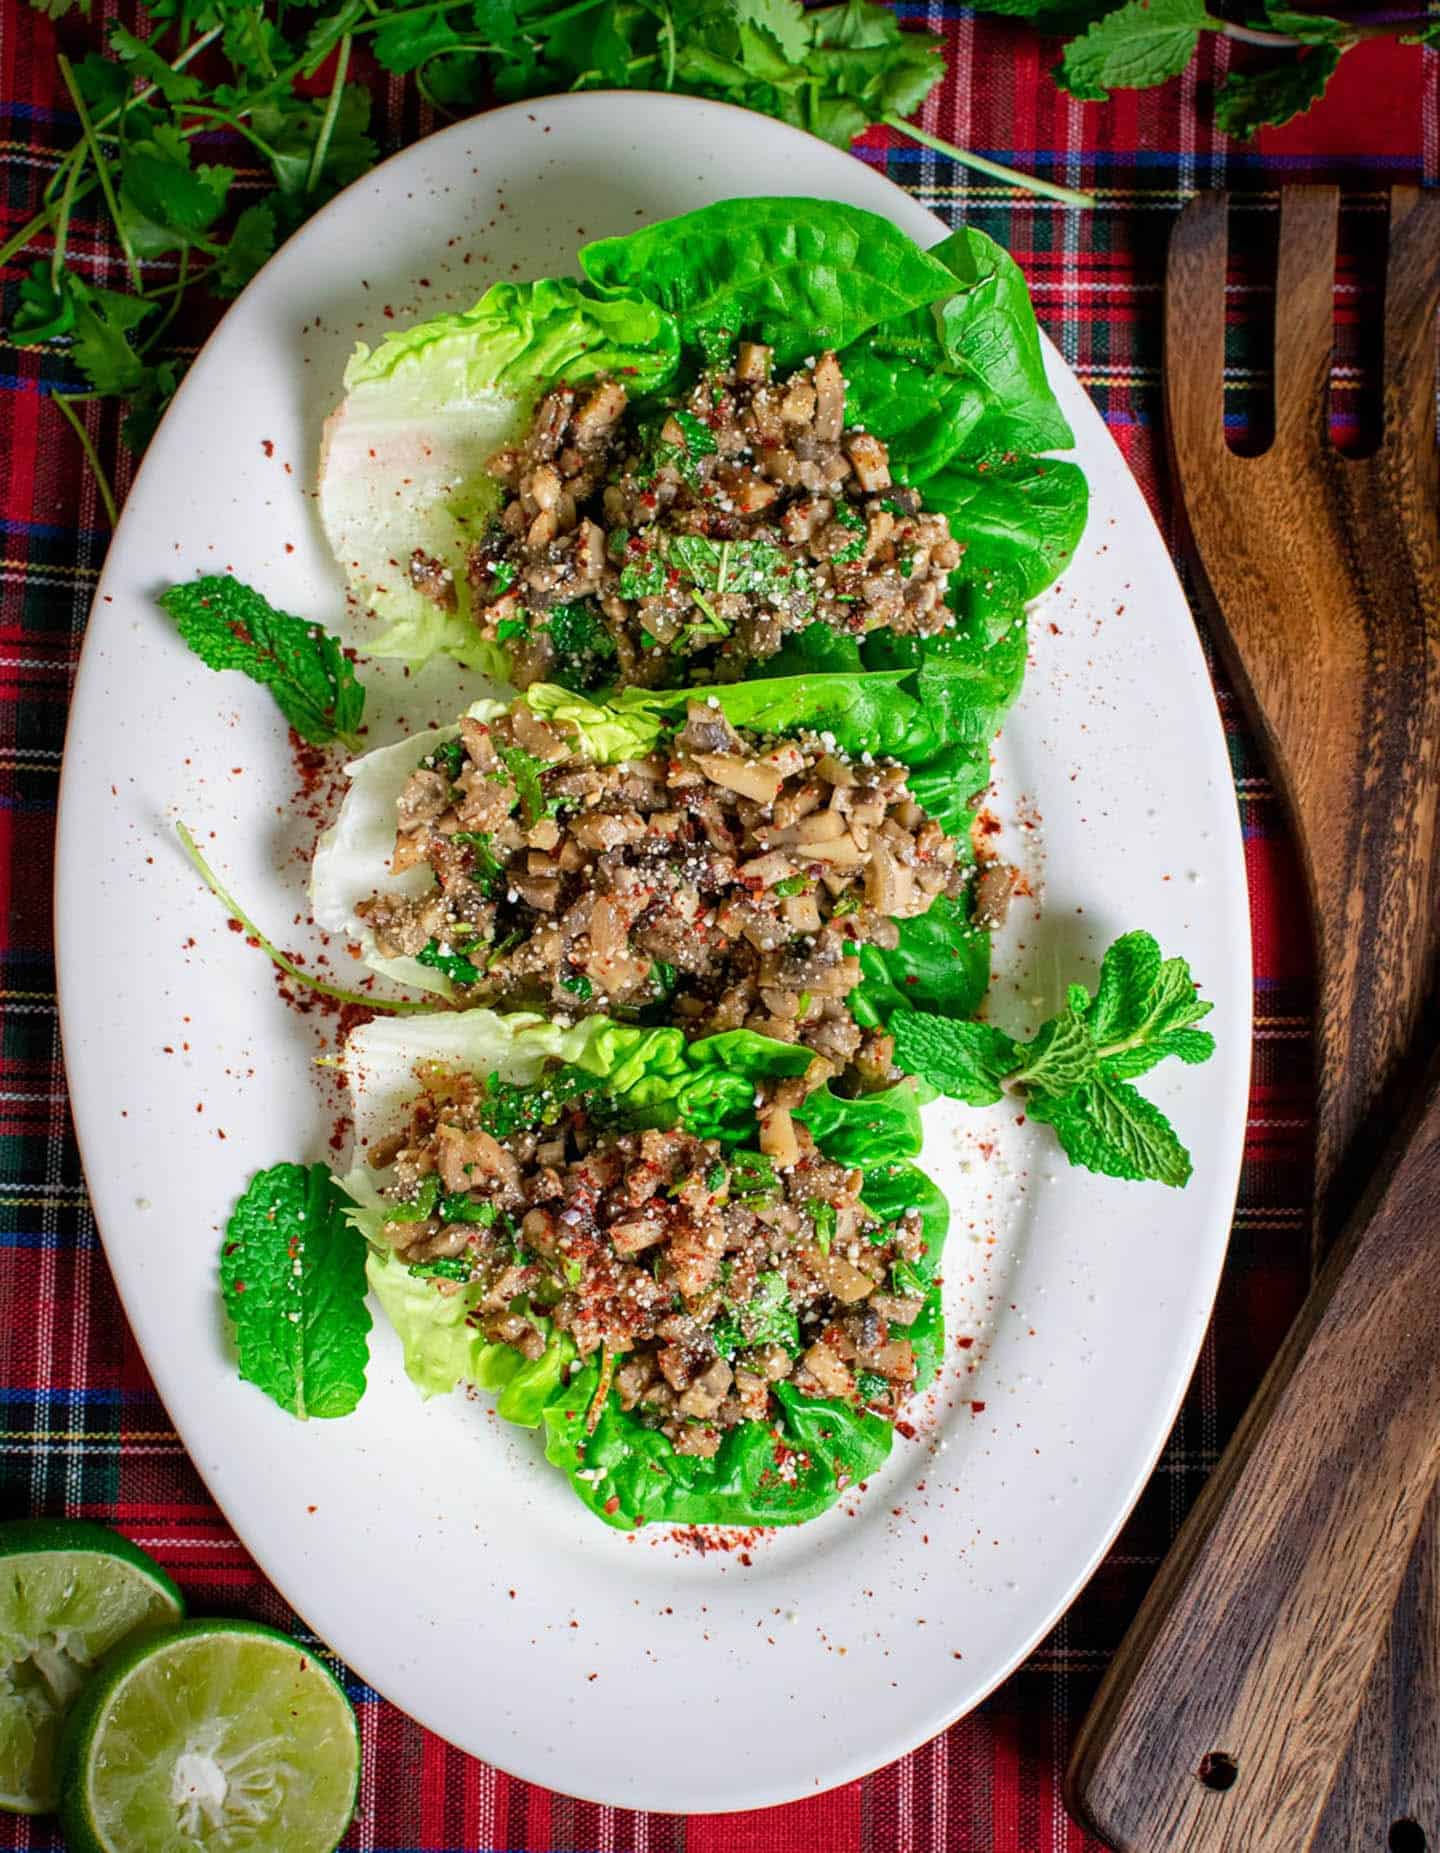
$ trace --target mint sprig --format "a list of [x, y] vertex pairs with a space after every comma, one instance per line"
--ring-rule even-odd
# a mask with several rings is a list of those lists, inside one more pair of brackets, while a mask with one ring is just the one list
[[222, 1243], [220, 1271], [224, 1303], [234, 1331], [241, 1376], [298, 1419], [339, 1417], [351, 1413], [364, 1393], [371, 1317], [366, 1305], [365, 1242], [347, 1222], [338, 1188], [327, 1166], [279, 1163], [255, 1174], [231, 1214]]
[[1185, 960], [1163, 957], [1153, 936], [1139, 931], [1124, 935], [1106, 952], [1095, 994], [1078, 984], [1070, 986], [1065, 1006], [1027, 1042], [1018, 1042], [991, 1024], [951, 1020], [916, 1011], [898, 1011], [891, 1021], [898, 1066], [926, 1079], [941, 1092], [975, 1106], [994, 1104], [1008, 1089], [1020, 1095], [1031, 1117], [1052, 1126], [1070, 1162], [1113, 1177], [1183, 1186], [1191, 1174], [1191, 1158], [1161, 1110], [1130, 1084], [1168, 1056], [1189, 1064], [1206, 1061], [1214, 1051], [1214, 1037], [1195, 1026], [1213, 1007], [1197, 993]]
[[228, 575], [211, 575], [170, 587], [159, 599], [187, 645], [213, 670], [238, 670], [269, 690], [290, 726], [309, 744], [322, 745], [338, 739], [351, 750], [357, 750], [366, 694], [340, 644], [318, 625], [275, 609], [259, 592]]

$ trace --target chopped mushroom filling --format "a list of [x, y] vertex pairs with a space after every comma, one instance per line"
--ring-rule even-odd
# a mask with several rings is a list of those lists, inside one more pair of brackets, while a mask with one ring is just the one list
[[903, 764], [844, 756], [826, 735], [769, 741], [737, 732], [718, 708], [696, 699], [681, 730], [649, 757], [603, 767], [584, 761], [522, 701], [492, 723], [463, 719], [458, 739], [417, 766], [399, 798], [393, 872], [428, 863], [438, 886], [418, 899], [382, 893], [359, 905], [383, 957], [413, 956], [449, 976], [462, 1000], [631, 1018], [664, 1005], [667, 1019], [698, 1035], [743, 1027], [811, 1048], [821, 1060], [814, 1080], [845, 1072], [850, 1086], [881, 1086], [891, 1077], [891, 1038], [858, 1025], [846, 1000], [860, 978], [858, 945], [896, 946], [899, 921], [925, 913], [939, 894], [958, 895], [972, 871], [958, 863], [955, 843], [909, 794]]
[[[556, 389], [541, 400], [526, 438], [490, 461], [507, 494], [496, 524], [471, 554], [469, 574], [480, 631], [509, 650], [518, 687], [545, 678], [584, 688], [605, 681], [654, 686], [691, 678], [702, 662], [719, 679], [733, 678], [779, 651], [788, 635], [816, 621], [856, 636], [875, 628], [928, 636], [954, 622], [944, 601], [948, 579], [963, 552], [942, 514], [923, 511], [919, 492], [892, 484], [886, 446], [869, 432], [844, 425], [845, 382], [833, 350], [778, 381], [772, 380], [770, 349], [742, 342], [732, 363], [703, 374], [684, 403], [654, 415], [633, 411], [617, 381]], [[434, 595], [453, 601], [453, 587], [440, 585]]]
[[[893, 1417], [917, 1375], [914, 1349], [906, 1330], [921, 1313], [922, 1299], [891, 1290], [892, 1269], [926, 1252], [917, 1211], [882, 1225], [861, 1201], [862, 1173], [826, 1159], [787, 1108], [772, 1109], [758, 1150], [734, 1150], [677, 1130], [618, 1131], [599, 1125], [565, 1071], [537, 1090], [496, 1089], [471, 1075], [430, 1068], [406, 1129], [371, 1152], [371, 1165], [394, 1168], [387, 1192], [394, 1212], [381, 1233], [400, 1259], [444, 1294], [480, 1286], [469, 1320], [487, 1337], [538, 1359], [555, 1331], [569, 1336], [581, 1360], [601, 1353], [602, 1371], [593, 1417], [613, 1382], [621, 1407], [666, 1434], [683, 1453], [712, 1456], [729, 1426], [774, 1415], [774, 1385], [787, 1380], [804, 1396], [837, 1397]], [[783, 1115], [783, 1152], [777, 1151], [776, 1115]]]

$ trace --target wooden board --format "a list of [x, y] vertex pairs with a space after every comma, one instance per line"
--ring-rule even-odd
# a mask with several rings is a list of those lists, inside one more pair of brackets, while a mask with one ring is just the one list
[[1171, 444], [1201, 562], [1222, 619], [1216, 632], [1297, 828], [1315, 924], [1318, 970], [1316, 1256], [1380, 1171], [1377, 1225], [1354, 1224], [1327, 1266], [1250, 1412], [1168, 1558], [1087, 1719], [1071, 1770], [1071, 1804], [1121, 1849], [1354, 1850], [1438, 1847], [1436, 1732], [1440, 1701], [1432, 1594], [1439, 1505], [1410, 1564], [1435, 1479], [1440, 1412], [1418, 1321], [1435, 1318], [1424, 1277], [1440, 1271], [1440, 1206], [1428, 1206], [1435, 1113], [1406, 1158], [1384, 1159], [1384, 1133], [1415, 1089], [1418, 1056], [1436, 1043], [1432, 992], [1440, 953], [1437, 800], [1440, 796], [1440, 486], [1435, 433], [1435, 309], [1440, 290], [1440, 201], [1398, 188], [1392, 197], [1383, 372], [1384, 438], [1372, 458], [1342, 457], [1327, 435], [1338, 193], [1297, 187], [1284, 195], [1276, 295], [1275, 440], [1262, 458], [1238, 458], [1226, 447], [1221, 420], [1227, 218], [1224, 196], [1201, 196], [1183, 213], [1172, 242], [1167, 292], [1166, 381]]

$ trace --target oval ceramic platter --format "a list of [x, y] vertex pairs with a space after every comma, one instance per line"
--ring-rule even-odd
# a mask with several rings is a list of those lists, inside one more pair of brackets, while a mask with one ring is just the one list
[[[1187, 1190], [1119, 1184], [1069, 1169], [1045, 1132], [1004, 1109], [929, 1108], [925, 1161], [955, 1205], [946, 1269], [951, 1363], [877, 1480], [813, 1524], [755, 1539], [612, 1533], [585, 1512], [529, 1433], [505, 1428], [482, 1397], [418, 1401], [389, 1330], [376, 1326], [367, 1398], [348, 1420], [299, 1424], [237, 1379], [216, 1291], [219, 1229], [250, 1171], [283, 1158], [333, 1158], [342, 1101], [317, 1056], [334, 1051], [336, 1020], [297, 1011], [182, 858], [172, 826], [182, 815], [256, 921], [308, 953], [303, 865], [326, 794], [305, 798], [278, 713], [262, 689], [202, 667], [153, 603], [158, 588], [199, 571], [232, 570], [284, 608], [333, 623], [343, 591], [317, 523], [312, 485], [319, 438], [352, 346], [436, 310], [468, 307], [492, 279], [573, 271], [577, 245], [728, 196], [776, 192], [849, 201], [885, 215], [925, 246], [947, 228], [862, 163], [767, 119], [685, 99], [594, 94], [506, 108], [433, 136], [360, 181], [293, 239], [236, 304], [189, 374], [132, 490], [96, 596], [74, 701], [64, 769], [57, 904], [65, 1050], [83, 1157], [108, 1257], [150, 1370], [194, 1462], [250, 1551], [300, 1614], [380, 1692], [455, 1743], [527, 1779], [614, 1804], [682, 1812], [763, 1806], [831, 1786], [894, 1759], [976, 1704], [1049, 1628], [1091, 1572], [1151, 1470], [1195, 1362], [1222, 1262], [1241, 1148], [1250, 1032], [1249, 944], [1241, 843], [1222, 732], [1193, 623], [1161, 540], [1100, 418], [1052, 349], [1046, 357], [1093, 490], [1089, 533], [1034, 629], [1033, 666], [998, 753], [996, 799], [1030, 888], [996, 952], [995, 1015], [1010, 1029], [1033, 1027], [1118, 932], [1141, 925], [1187, 958], [1215, 1005], [1216, 1060], [1151, 1078], [1196, 1160]], [[418, 681], [367, 668], [375, 743], [460, 711], [454, 668], [433, 665]]]

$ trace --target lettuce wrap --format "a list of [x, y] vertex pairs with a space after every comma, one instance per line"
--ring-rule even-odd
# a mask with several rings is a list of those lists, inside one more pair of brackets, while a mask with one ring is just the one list
[[[744, 1422], [729, 1430], [713, 1458], [684, 1455], [607, 1390], [598, 1409], [601, 1362], [593, 1357], [577, 1370], [573, 1341], [552, 1331], [541, 1358], [527, 1359], [505, 1345], [487, 1343], [469, 1321], [478, 1289], [462, 1285], [449, 1293], [403, 1264], [380, 1239], [380, 1227], [395, 1207], [379, 1194], [380, 1176], [360, 1161], [340, 1183], [352, 1202], [350, 1221], [367, 1238], [369, 1283], [401, 1339], [407, 1373], [423, 1395], [445, 1394], [463, 1381], [497, 1393], [497, 1413], [521, 1426], [544, 1428], [547, 1458], [567, 1474], [576, 1493], [602, 1520], [621, 1529], [652, 1521], [749, 1525], [795, 1524], [813, 1517], [878, 1468], [890, 1451], [891, 1422], [836, 1397], [808, 1397], [786, 1383], [777, 1387], [778, 1420]], [[359, 1152], [393, 1131], [418, 1089], [416, 1064], [433, 1064], [528, 1088], [559, 1072], [594, 1090], [609, 1115], [624, 1125], [678, 1127], [731, 1148], [754, 1145], [757, 1085], [804, 1071], [805, 1052], [743, 1030], [687, 1044], [677, 1029], [644, 1030], [593, 1016], [566, 1030], [532, 1015], [473, 1011], [437, 1017], [371, 1023], [351, 1033], [346, 1052]], [[934, 1380], [943, 1351], [939, 1267], [949, 1214], [942, 1192], [911, 1162], [920, 1149], [922, 1085], [909, 1080], [881, 1094], [847, 1100], [822, 1087], [795, 1110], [827, 1157], [862, 1170], [864, 1204], [882, 1221], [919, 1208], [926, 1248], [899, 1286], [924, 1303], [908, 1331], [917, 1359], [916, 1391]]]
[[[960, 675], [949, 678], [950, 705], [923, 698], [927, 668], [856, 673], [820, 673], [718, 685], [703, 692], [733, 725], [767, 735], [827, 734], [845, 754], [893, 757], [911, 768], [909, 786], [969, 860], [972, 803], [988, 777], [988, 746], [977, 741], [986, 772], [948, 736], [962, 707]], [[311, 877], [311, 908], [317, 924], [360, 943], [367, 964], [384, 975], [449, 1000], [458, 994], [447, 972], [413, 958], [383, 958], [357, 905], [382, 890], [418, 895], [434, 880], [423, 865], [391, 874], [397, 797], [418, 763], [458, 737], [458, 723], [367, 754], [346, 768], [351, 783], [336, 821], [318, 842]], [[925, 914], [899, 922], [899, 944], [890, 950], [867, 943], [861, 950], [863, 981], [850, 1000], [855, 1017], [866, 1026], [883, 1025], [900, 1004], [955, 1016], [972, 1015], [989, 987], [990, 935], [971, 920], [971, 890], [954, 899], [941, 896]], [[601, 702], [554, 685], [536, 684], [524, 698], [536, 716], [576, 742], [585, 759], [604, 766], [646, 756], [683, 720], [695, 691], [624, 689]], [[501, 703], [481, 702], [467, 712], [485, 721], [504, 711]]]
[[[1023, 664], [1024, 603], [1051, 582], [1072, 554], [1086, 520], [1086, 484], [1077, 466], [1044, 457], [1074, 442], [1045, 376], [1039, 336], [1022, 273], [1006, 253], [980, 230], [966, 226], [925, 253], [883, 218], [834, 201], [762, 198], [723, 202], [579, 250], [583, 279], [495, 285], [468, 314], [439, 316], [356, 353], [345, 374], [346, 397], [330, 421], [318, 488], [322, 518], [353, 595], [349, 640], [372, 653], [419, 663], [439, 651], [498, 675], [507, 668], [504, 648], [481, 641], [472, 624], [465, 561], [501, 498], [486, 459], [519, 435], [543, 391], [610, 372], [641, 409], [695, 379], [717, 346], [742, 338], [767, 343], [783, 365], [827, 347], [838, 350], [846, 382], [846, 419], [886, 442], [897, 481], [918, 488], [966, 549], [950, 585], [957, 629], [909, 648], [911, 661], [933, 664], [930, 680], [947, 713], [958, 704], [956, 742], [971, 746], [968, 772], [1015, 691]], [[827, 635], [788, 646], [792, 661], [763, 666], [766, 677], [828, 665], [839, 670], [890, 667], [883, 631], [857, 642], [825, 628]], [[1013, 632], [991, 702], [961, 701], [950, 684], [972, 682], [975, 662]], [[455, 608], [446, 612], [410, 583], [407, 568], [417, 554], [451, 574]]]

